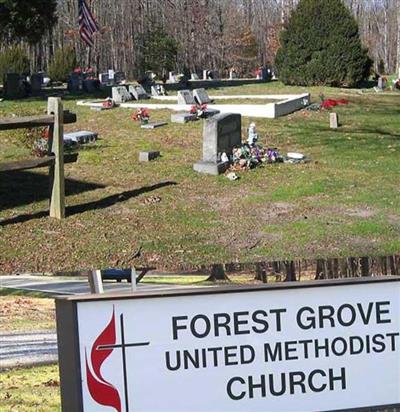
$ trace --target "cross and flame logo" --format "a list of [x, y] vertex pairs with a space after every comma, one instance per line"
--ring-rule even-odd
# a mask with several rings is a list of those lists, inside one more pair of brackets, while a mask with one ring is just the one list
[[122, 354], [123, 373], [124, 387], [125, 412], [129, 412], [128, 389], [128, 382], [126, 360], [126, 348], [141, 346], [147, 346], [151, 342], [129, 343], [125, 343], [124, 322], [124, 317], [122, 313], [120, 316], [120, 339], [121, 343], [117, 345], [115, 309], [113, 308], [112, 316], [109, 322], [93, 343], [89, 360], [85, 349], [86, 379], [88, 390], [93, 400], [100, 405], [111, 407], [117, 412], [122, 412], [122, 405], [120, 393], [116, 387], [109, 382], [103, 377], [101, 369], [103, 364], [115, 349], [122, 349]]

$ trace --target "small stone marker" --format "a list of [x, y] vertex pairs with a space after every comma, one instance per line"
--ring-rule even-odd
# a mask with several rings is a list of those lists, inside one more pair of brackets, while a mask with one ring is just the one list
[[338, 114], [336, 113], [330, 113], [330, 128], [333, 129], [338, 129], [339, 125]]
[[195, 89], [193, 90], [193, 94], [195, 101], [199, 104], [207, 104], [212, 103], [212, 101], [204, 88], [199, 88], [201, 89]]
[[96, 141], [98, 137], [98, 133], [89, 131], [79, 131], [77, 132], [65, 133], [64, 136], [64, 141], [70, 141], [74, 143], [84, 144], [85, 143], [92, 143]]
[[142, 124], [141, 127], [143, 129], [154, 129], [160, 127], [161, 127], [168, 124], [167, 122], [156, 122], [152, 123]]
[[179, 90], [177, 96], [177, 101], [179, 105], [192, 105], [196, 103], [194, 96], [192, 91], [188, 90]]
[[130, 85], [129, 88], [129, 92], [135, 100], [139, 100], [148, 99], [151, 97], [148, 94], [141, 85]]
[[194, 81], [199, 80], [199, 77], [197, 73], [191, 73], [191, 80]]
[[132, 96], [131, 95], [128, 91], [125, 86], [115, 86], [117, 87], [112, 87], [112, 100], [117, 104], [123, 103], [132, 100]]
[[191, 113], [186, 112], [184, 113], [171, 114], [171, 122], [173, 123], [177, 123], [184, 124], [191, 121], [195, 121], [197, 120], [197, 116], [196, 115]]
[[158, 151], [147, 151], [145, 152], [140, 152], [139, 155], [139, 161], [142, 162], [148, 162], [160, 157], [160, 152]]
[[228, 113], [226, 114], [218, 114], [208, 119], [204, 122], [203, 135], [203, 159], [192, 166], [194, 170], [201, 173], [216, 175], [223, 173], [229, 166], [229, 162], [221, 162], [221, 155], [224, 153], [231, 157], [233, 147], [241, 145], [241, 115]]

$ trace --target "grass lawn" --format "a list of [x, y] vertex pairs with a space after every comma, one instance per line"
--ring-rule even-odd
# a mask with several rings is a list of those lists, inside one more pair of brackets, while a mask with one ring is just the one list
[[[400, 250], [400, 93], [375, 93], [370, 91], [323, 88], [286, 87], [276, 83], [209, 90], [209, 94], [287, 94], [310, 91], [313, 101], [318, 101], [320, 92], [327, 97], [349, 98], [350, 105], [335, 108], [343, 127], [336, 131], [329, 129], [329, 112], [300, 112], [274, 120], [242, 118], [243, 139], [250, 121], [255, 121], [262, 143], [277, 148], [282, 152], [299, 151], [310, 157], [313, 162], [303, 165], [276, 164], [241, 173], [241, 180], [230, 182], [223, 176], [216, 177], [196, 174], [191, 165], [201, 158], [202, 142], [202, 121], [184, 125], [172, 124], [153, 130], [144, 130], [130, 119], [131, 111], [124, 109], [96, 112], [84, 107], [77, 107], [74, 100], [65, 100], [65, 107], [78, 113], [78, 123], [66, 126], [66, 130], [93, 130], [100, 134], [98, 143], [81, 148], [78, 163], [66, 165], [67, 219], [61, 222], [48, 218], [47, 170], [0, 174], [0, 273], [90, 269], [148, 264], [170, 269], [205, 263], [274, 259], [394, 254]], [[0, 132], [0, 162], [29, 157], [29, 151], [20, 142], [21, 132]], [[45, 100], [0, 102], [0, 116], [40, 113], [46, 109]], [[142, 150], [161, 150], [162, 158], [147, 164], [138, 163], [138, 152]], [[169, 120], [170, 111], [151, 111], [151, 120]], [[132, 258], [139, 245], [143, 246], [141, 258]]]
[[59, 377], [57, 365], [30, 368], [24, 368], [0, 372], [0, 410], [10, 412], [41, 412], [60, 411]]

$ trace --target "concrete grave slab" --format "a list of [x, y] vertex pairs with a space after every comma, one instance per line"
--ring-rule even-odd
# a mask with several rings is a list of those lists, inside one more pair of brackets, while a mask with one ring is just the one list
[[184, 113], [171, 114], [171, 122], [174, 123], [178, 123], [183, 124], [187, 123], [191, 121], [195, 121], [198, 119], [196, 115], [186, 112]]
[[[277, 102], [266, 104], [213, 104], [212, 109], [218, 110], [222, 113], [237, 113], [243, 116], [258, 118], [275, 118], [289, 114], [298, 110], [302, 109], [310, 104], [310, 93], [295, 95], [263, 95], [259, 98], [268, 99], [280, 100]], [[168, 103], [168, 101], [176, 101], [176, 96], [159, 96], [153, 99], [161, 102], [147, 105], [151, 109], [167, 109], [180, 112], [185, 111], [190, 111], [192, 105], [174, 104]], [[247, 95], [245, 96], [213, 96], [213, 98], [222, 99], [258, 98], [260, 97]], [[119, 107], [131, 109], [140, 108], [144, 105], [137, 103], [131, 103], [122, 103]], [[76, 105], [83, 106], [92, 106], [101, 105], [101, 103], [96, 103], [89, 101], [78, 101]]]

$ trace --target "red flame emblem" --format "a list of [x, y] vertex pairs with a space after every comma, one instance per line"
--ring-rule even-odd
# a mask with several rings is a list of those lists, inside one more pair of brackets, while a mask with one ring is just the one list
[[121, 412], [121, 400], [118, 390], [110, 383], [105, 380], [101, 372], [101, 368], [105, 360], [110, 356], [114, 349], [99, 349], [99, 346], [115, 345], [116, 341], [115, 314], [114, 310], [110, 321], [106, 327], [97, 338], [92, 347], [90, 359], [91, 361], [91, 369], [89, 365], [86, 352], [85, 354], [87, 385], [90, 394], [94, 401], [101, 405], [114, 408], [116, 412]]

